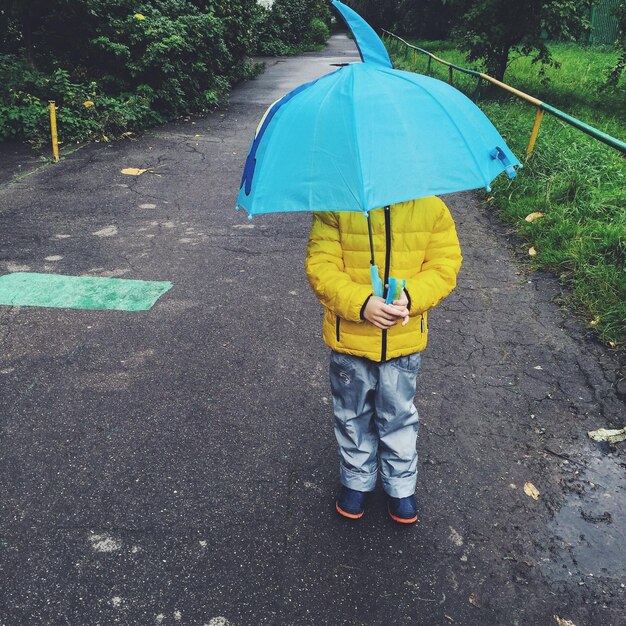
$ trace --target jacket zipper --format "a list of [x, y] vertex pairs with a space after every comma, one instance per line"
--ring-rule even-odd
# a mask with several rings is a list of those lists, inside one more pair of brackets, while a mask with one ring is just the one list
[[336, 339], [338, 343], [340, 340], [340, 317], [338, 316], [336, 316]]
[[[386, 298], [388, 291], [388, 287], [390, 267], [391, 241], [390, 214], [390, 207], [386, 206], [384, 209], [385, 225], [385, 243], [386, 247], [385, 254], [385, 265], [384, 280], [383, 284], [384, 288], [383, 294], [383, 298]], [[381, 362], [386, 362], [387, 344], [387, 335], [388, 331], [386, 329], [382, 331]]]

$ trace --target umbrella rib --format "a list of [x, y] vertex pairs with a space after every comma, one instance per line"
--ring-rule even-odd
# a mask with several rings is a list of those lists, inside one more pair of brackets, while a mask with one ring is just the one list
[[[363, 201], [354, 194], [351, 186], [345, 176], [341, 168], [342, 167], [337, 167], [335, 153], [319, 147], [317, 149], [320, 154], [326, 153], [330, 157], [329, 161], [335, 168], [351, 195], [355, 200], [357, 205]], [[330, 98], [332, 94], [332, 89], [329, 89], [320, 103], [318, 108], [320, 111], [326, 102], [326, 100]], [[317, 138], [318, 128], [317, 123], [315, 126], [315, 138]], [[338, 74], [345, 68], [341, 68], [331, 74]], [[311, 204], [311, 189], [309, 192], [309, 204]], [[311, 161], [313, 157], [313, 152], [309, 157]], [[315, 140], [314, 143], [318, 143]]]
[[355, 73], [351, 72], [351, 80], [352, 96], [351, 100], [354, 113], [353, 113], [352, 117], [354, 137], [354, 141], [356, 150], [357, 162], [357, 167], [360, 178], [361, 200], [361, 204], [364, 212], [369, 213], [369, 207], [365, 201], [365, 180], [364, 178], [360, 147], [358, 139], [358, 127], [356, 119], [356, 107], [354, 106], [355, 100]]
[[[361, 201], [354, 193], [350, 184], [341, 168], [336, 166], [336, 154], [328, 150], [319, 150], [320, 154], [326, 153], [329, 157], [329, 161], [333, 164], [339, 176], [344, 183], [350, 194], [354, 199], [356, 204], [359, 205]], [[342, 211], [345, 209], [337, 209]]]

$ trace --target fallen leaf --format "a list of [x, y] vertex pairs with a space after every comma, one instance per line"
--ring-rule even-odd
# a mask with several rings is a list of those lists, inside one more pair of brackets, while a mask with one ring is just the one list
[[134, 14], [134, 18], [140, 21], [144, 20], [146, 19], [144, 15], [139, 13], [135, 13], [137, 14]]
[[535, 500], [539, 500], [540, 493], [536, 487], [530, 482], [526, 482], [524, 485], [524, 490], [525, 494], [531, 497]]
[[531, 222], [544, 216], [544, 213], [540, 212], [533, 212], [531, 213], [525, 217], [525, 221], [530, 222]]
[[148, 169], [132, 168], [125, 168], [119, 171], [122, 172], [120, 173], [127, 175], [138, 176], [146, 172], [147, 170]]
[[572, 621], [561, 618], [559, 616], [555, 615], [553, 617], [555, 621], [558, 626], [577, 626]]
[[93, 107], [94, 106], [94, 102], [90, 100], [87, 100], [83, 102], [83, 106], [87, 108]]
[[105, 142], [109, 142], [109, 140], [108, 136], [104, 135], [102, 137]]
[[531, 256], [536, 256], [537, 254], [536, 248], [532, 247], [530, 249], [529, 247], [528, 254]]
[[481, 608], [480, 603], [478, 597], [476, 593], [472, 593], [469, 597], [469, 603], [478, 608]]
[[601, 442], [616, 443], [626, 440], [626, 426], [625, 428], [612, 430], [606, 429], [600, 429], [593, 431], [589, 431], [588, 435], [592, 440]]

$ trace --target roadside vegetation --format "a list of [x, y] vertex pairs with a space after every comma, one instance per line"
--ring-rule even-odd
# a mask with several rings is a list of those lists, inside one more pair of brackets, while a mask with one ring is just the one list
[[193, 113], [202, 113], [215, 107], [228, 93], [232, 85], [257, 73], [260, 67], [249, 59], [254, 54], [290, 54], [324, 43], [328, 36], [329, 10], [324, 0], [277, 0], [269, 10], [252, 0], [235, 0], [226, 3], [209, 0], [43, 0], [8, 0], [0, 10], [0, 141], [11, 139], [26, 141], [38, 147], [49, 141], [48, 100], [56, 101], [60, 138], [65, 143], [93, 139], [108, 140]]
[[[605, 342], [612, 346], [626, 346], [626, 164], [622, 154], [545, 113], [534, 152], [528, 159], [525, 155], [535, 115], [535, 108], [497, 89], [487, 89], [484, 84], [477, 103], [494, 123], [524, 165], [513, 182], [499, 177], [484, 201], [497, 207], [501, 216], [516, 229], [525, 242], [523, 249], [537, 254], [528, 258], [533, 267], [556, 272], [570, 289], [569, 303], [578, 309]], [[614, 46], [583, 46], [571, 43], [554, 43], [547, 46], [555, 65], [541, 67], [526, 56], [518, 56], [507, 66], [505, 82], [552, 105], [617, 138], [626, 141], [626, 74], [611, 83], [607, 78], [617, 65], [620, 53]], [[484, 65], [469, 62], [452, 41], [411, 41], [416, 45], [460, 66], [485, 71]], [[404, 48], [390, 45], [396, 67], [426, 73], [427, 57], [419, 54], [414, 64], [412, 52], [405, 56]], [[454, 85], [470, 96], [476, 96], [476, 78], [454, 72]], [[443, 80], [448, 80], [448, 68], [433, 61], [431, 74]], [[536, 211], [544, 215], [529, 222], [524, 219]]]

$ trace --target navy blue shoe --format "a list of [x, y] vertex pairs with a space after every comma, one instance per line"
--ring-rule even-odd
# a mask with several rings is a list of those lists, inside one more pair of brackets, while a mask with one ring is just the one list
[[367, 492], [362, 492], [351, 489], [342, 485], [341, 490], [336, 502], [336, 508], [339, 514], [350, 519], [358, 519], [363, 516], [365, 508], [365, 501], [367, 496]]
[[402, 524], [412, 524], [418, 521], [417, 508], [415, 497], [413, 496], [398, 498], [387, 496], [388, 506], [388, 512], [391, 518], [395, 521]]

